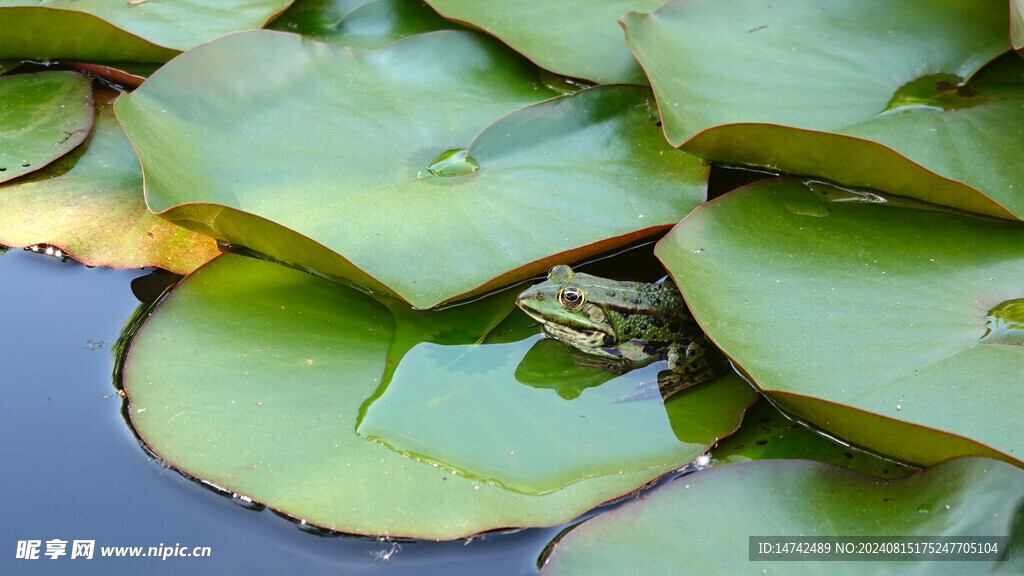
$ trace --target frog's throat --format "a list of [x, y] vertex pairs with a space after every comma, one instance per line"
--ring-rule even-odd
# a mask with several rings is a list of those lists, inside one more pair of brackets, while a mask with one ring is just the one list
[[603, 355], [600, 350], [605, 347], [616, 344], [614, 334], [595, 329], [576, 330], [568, 329], [557, 324], [549, 323], [543, 323], [543, 331], [551, 337], [559, 340], [587, 352]]

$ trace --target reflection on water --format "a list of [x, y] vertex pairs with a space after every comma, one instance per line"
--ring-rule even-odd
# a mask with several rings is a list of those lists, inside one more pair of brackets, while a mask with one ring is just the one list
[[898, 88], [884, 110], [875, 117], [888, 117], [916, 111], [927, 111], [940, 112], [967, 108], [990, 102], [994, 99], [990, 95], [981, 94], [961, 77], [946, 73], [924, 75]]
[[616, 374], [601, 367], [586, 365], [589, 358], [583, 353], [565, 344], [550, 338], [543, 338], [536, 341], [516, 368], [514, 376], [518, 382], [535, 388], [554, 390], [557, 395], [566, 400], [577, 399], [585, 389], [601, 385], [616, 377]]

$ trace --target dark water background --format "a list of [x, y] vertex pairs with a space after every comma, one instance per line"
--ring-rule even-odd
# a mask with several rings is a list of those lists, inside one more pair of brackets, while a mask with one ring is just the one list
[[[0, 492], [3, 498], [0, 534], [0, 575], [40, 574], [266, 574], [315, 573], [391, 575], [536, 574], [536, 558], [559, 528], [482, 535], [467, 541], [444, 542], [404, 541], [399, 542], [310, 534], [269, 510], [253, 511], [186, 478], [148, 455], [124, 420], [121, 400], [111, 378], [115, 360], [111, 351], [123, 324], [139, 305], [130, 283], [148, 272], [91, 268], [15, 249], [0, 257], [0, 437]], [[100, 546], [162, 546], [210, 546], [209, 558], [100, 558]], [[18, 540], [43, 540], [68, 540], [67, 556], [23, 561], [15, 558]], [[72, 539], [96, 540], [94, 559], [70, 558]]]

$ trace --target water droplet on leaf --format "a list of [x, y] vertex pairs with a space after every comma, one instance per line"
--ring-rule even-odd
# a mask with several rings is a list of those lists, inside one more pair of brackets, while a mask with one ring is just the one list
[[468, 174], [474, 172], [479, 169], [479, 165], [468, 153], [468, 149], [451, 149], [438, 156], [428, 168], [431, 173], [438, 176], [458, 176]]

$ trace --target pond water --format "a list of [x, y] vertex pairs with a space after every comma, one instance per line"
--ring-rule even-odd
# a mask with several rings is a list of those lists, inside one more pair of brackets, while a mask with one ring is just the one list
[[[535, 574], [538, 554], [560, 528], [482, 535], [455, 542], [387, 541], [317, 534], [301, 530], [294, 523], [268, 510], [252, 510], [179, 474], [148, 455], [124, 420], [122, 401], [111, 379], [115, 360], [111, 350], [125, 321], [139, 305], [131, 283], [149, 272], [92, 268], [14, 249], [0, 258], [0, 332], [5, 400], [0, 407], [0, 432], [3, 436], [0, 487], [5, 496], [0, 574], [181, 574], [184, 570], [202, 573], [272, 573], [330, 571], [352, 574]], [[103, 558], [100, 547], [155, 547], [210, 547], [209, 558]], [[18, 541], [42, 540], [37, 560], [15, 559]], [[70, 558], [73, 540], [95, 540], [93, 559]], [[67, 540], [66, 555], [55, 559], [45, 556], [46, 540]]]

